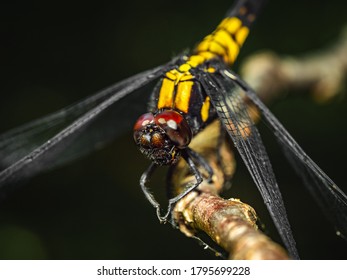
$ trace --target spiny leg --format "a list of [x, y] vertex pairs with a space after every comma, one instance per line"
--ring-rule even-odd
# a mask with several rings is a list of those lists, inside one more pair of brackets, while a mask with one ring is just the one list
[[167, 212], [162, 218], [166, 220], [170, 214], [175, 203], [176, 203], [181, 199], [199, 186], [203, 180], [203, 178], [201, 174], [196, 165], [192, 159], [190, 154], [187, 149], [183, 151], [182, 152], [182, 157], [184, 158], [188, 165], [191, 171], [194, 175], [196, 179], [196, 183], [186, 189], [176, 196], [170, 199], [169, 200], [168, 208]]
[[[188, 155], [188, 157], [192, 158], [197, 164], [201, 166], [207, 171], [208, 175], [208, 182], [210, 183], [212, 182], [213, 170], [209, 164], [205, 159], [205, 158], [200, 155], [200, 154], [189, 148], [186, 148], [186, 151]], [[193, 172], [194, 172], [192, 168], [190, 167]], [[188, 162], [187, 159], [186, 161]]]
[[157, 167], [157, 164], [151, 163], [147, 170], [143, 173], [140, 180], [140, 184], [141, 188], [147, 199], [152, 205], [156, 209], [156, 213], [158, 218], [160, 222], [165, 223], [171, 213], [173, 207], [175, 203], [176, 203], [181, 199], [199, 186], [203, 180], [203, 178], [201, 174], [193, 160], [193, 158], [202, 166], [204, 167], [209, 174], [209, 179], [210, 181], [213, 174], [212, 168], [209, 165], [198, 153], [194, 152], [190, 149], [187, 149], [182, 152], [182, 156], [187, 163], [191, 171], [194, 175], [196, 179], [196, 183], [191, 186], [178, 195], [170, 199], [169, 200], [167, 211], [162, 217], [161, 213], [160, 206], [159, 202], [155, 199], [153, 195], [150, 191], [146, 186], [151, 176]]
[[141, 188], [147, 199], [152, 205], [156, 209], [156, 213], [158, 218], [161, 223], [167, 222], [169, 216], [175, 203], [176, 203], [186, 195], [200, 185], [203, 179], [200, 173], [191, 158], [184, 152], [183, 158], [187, 161], [189, 167], [196, 178], [197, 182], [193, 185], [175, 197], [170, 199], [169, 202], [167, 212], [162, 216], [159, 202], [155, 199], [153, 195], [150, 191], [146, 186], [149, 181], [149, 179], [157, 167], [157, 164], [151, 163], [147, 170], [143, 173], [140, 180], [140, 184]]
[[161, 223], [162, 222], [166, 222], [166, 218], [165, 220], [161, 215], [160, 210], [160, 205], [154, 197], [152, 193], [150, 192], [149, 188], [146, 187], [147, 182], [148, 184], [149, 179], [157, 167], [157, 165], [153, 163], [151, 163], [147, 170], [143, 173], [140, 180], [140, 184], [141, 188], [147, 199], [153, 206], [156, 210], [157, 216]]

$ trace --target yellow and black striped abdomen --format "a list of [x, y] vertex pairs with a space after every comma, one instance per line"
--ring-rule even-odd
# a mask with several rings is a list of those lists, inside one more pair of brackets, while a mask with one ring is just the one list
[[225, 63], [230, 65], [234, 63], [245, 40], [249, 32], [249, 28], [243, 25], [241, 19], [234, 17], [229, 18], [225, 18], [213, 33], [205, 37], [203, 41], [199, 43], [195, 50], [196, 55], [204, 56], [207, 51], [213, 57], [217, 56], [223, 59]]
[[249, 27], [254, 20], [259, 8], [258, 1], [241, 0], [237, 2], [235, 6], [228, 15], [218, 26], [214, 32], [204, 38], [196, 47], [191, 55], [183, 58], [181, 64], [167, 72], [161, 82], [160, 88], [155, 99], [157, 100], [156, 110], [171, 109], [176, 110], [187, 115], [197, 123], [202, 126], [211, 118], [211, 107], [209, 97], [201, 90], [200, 85], [193, 75], [195, 68], [200, 67], [199, 71], [203, 71], [214, 72], [219, 69], [208, 66], [207, 61], [220, 58], [225, 64], [232, 65], [236, 59], [243, 44], [249, 33]]
[[[159, 92], [157, 107], [158, 110], [167, 109], [173, 109], [186, 114], [200, 114], [196, 116], [199, 122], [205, 123], [209, 119], [210, 105], [209, 98], [202, 93], [192, 73], [192, 69], [202, 65], [209, 60], [219, 57], [227, 64], [232, 64], [235, 60], [243, 43], [247, 36], [249, 31], [248, 27], [242, 25], [241, 20], [235, 17], [224, 19], [215, 31], [204, 39], [196, 48], [192, 55], [185, 58], [185, 62], [180, 65], [175, 69], [168, 71], [162, 81]], [[212, 72], [216, 70], [211, 68], [207, 68], [202, 70]]]

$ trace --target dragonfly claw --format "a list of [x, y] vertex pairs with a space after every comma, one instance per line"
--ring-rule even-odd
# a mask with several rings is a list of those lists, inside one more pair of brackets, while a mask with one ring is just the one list
[[156, 210], [157, 216], [160, 222], [160, 223], [165, 224], [168, 220], [169, 215], [171, 214], [172, 206], [173, 205], [169, 205], [168, 208], [168, 209], [164, 216], [161, 215], [161, 212], [159, 204], [156, 208]]

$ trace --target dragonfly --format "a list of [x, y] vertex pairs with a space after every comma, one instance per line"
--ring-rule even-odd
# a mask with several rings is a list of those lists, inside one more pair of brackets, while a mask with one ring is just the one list
[[[174, 204], [189, 192], [196, 188], [202, 179], [211, 179], [211, 171], [205, 160], [188, 147], [192, 137], [202, 131], [207, 124], [216, 118], [220, 120], [241, 156], [262, 196], [272, 218], [286, 247], [293, 258], [299, 258], [282, 198], [268, 157], [258, 131], [249, 113], [249, 103], [258, 109], [266, 125], [271, 129], [290, 162], [304, 180], [309, 190], [336, 227], [345, 235], [347, 231], [347, 197], [326, 174], [311, 159], [257, 96], [255, 92], [235, 73], [229, 68], [234, 62], [247, 36], [252, 24], [260, 12], [263, 1], [240, 0], [235, 3], [219, 26], [213, 32], [200, 42], [192, 53], [178, 56], [168, 63], [130, 77], [77, 103], [50, 115], [9, 131], [0, 136], [0, 162], [2, 170], [0, 174], [0, 192], [16, 182], [33, 176], [41, 172], [66, 163], [91, 151], [135, 125], [134, 139], [141, 151], [153, 161], [142, 177], [140, 185], [150, 203], [156, 208], [159, 219], [163, 221], [167, 219]], [[147, 181], [156, 167], [162, 164], [175, 164], [180, 156], [184, 158], [197, 179], [197, 183], [178, 196], [170, 199], [168, 211], [162, 214], [158, 203], [149, 191]], [[149, 98], [149, 104], [146, 109], [148, 95], [140, 89], [157, 82]], [[210, 174], [209, 178], [202, 178], [196, 166], [201, 166]], [[112, 124], [106, 118], [112, 118]], [[147, 134], [154, 131], [158, 134]]]

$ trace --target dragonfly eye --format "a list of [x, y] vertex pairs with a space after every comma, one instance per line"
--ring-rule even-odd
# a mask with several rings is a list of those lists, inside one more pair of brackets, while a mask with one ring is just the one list
[[183, 148], [187, 147], [190, 142], [192, 137], [192, 133], [190, 128], [187, 122], [181, 114], [173, 110], [166, 110], [154, 116], [154, 122], [165, 131], [166, 134], [175, 145], [179, 148]]
[[154, 162], [159, 165], [170, 165], [176, 163], [180, 157], [180, 153], [179, 149], [175, 143], [169, 137], [164, 129], [156, 124], [154, 120], [154, 117], [150, 112], [139, 117], [134, 126], [134, 132], [133, 137], [141, 152], [148, 158]]
[[148, 113], [141, 115], [137, 120], [133, 129], [134, 130], [134, 134], [133, 134], [135, 142], [137, 141], [137, 140], [140, 136], [141, 131], [145, 129], [149, 124], [154, 123], [154, 117], [152, 113]]

